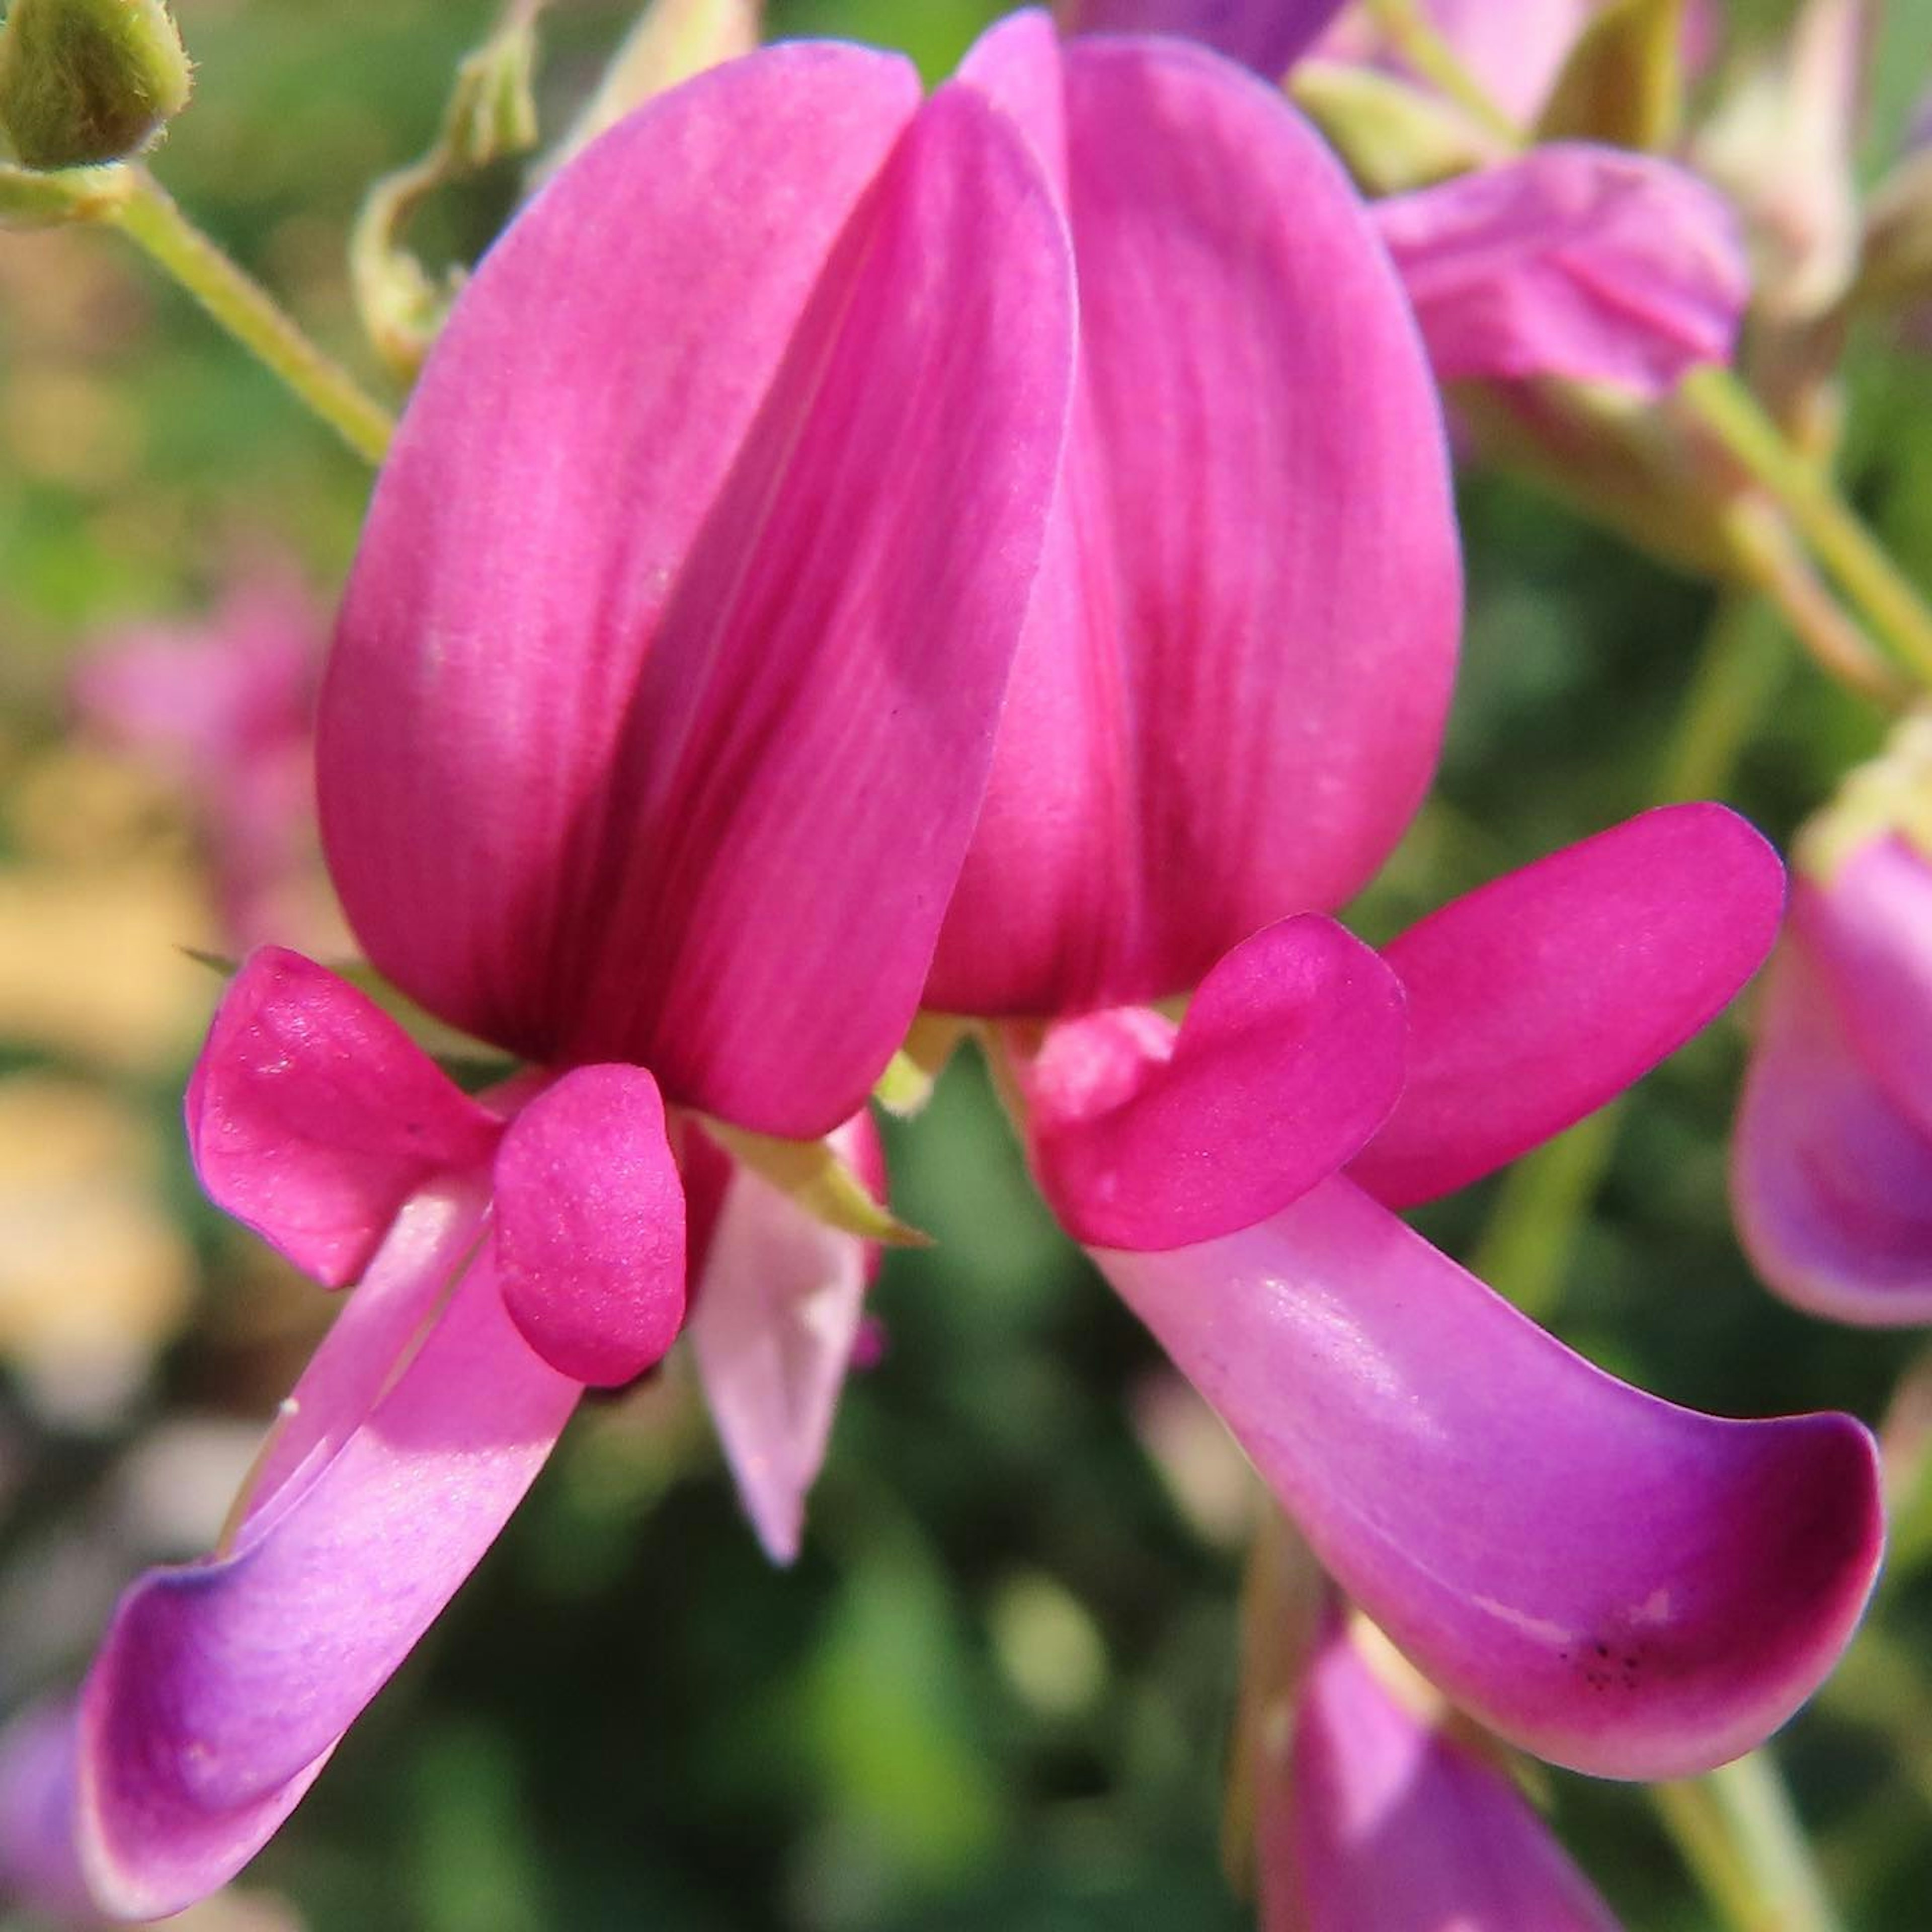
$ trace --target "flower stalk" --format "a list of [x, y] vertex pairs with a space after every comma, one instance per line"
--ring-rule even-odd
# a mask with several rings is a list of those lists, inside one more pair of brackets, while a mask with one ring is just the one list
[[360, 455], [372, 464], [380, 462], [394, 431], [394, 418], [343, 367], [316, 346], [274, 298], [191, 221], [157, 181], [143, 168], [127, 170], [130, 193], [110, 208], [104, 217], [200, 304], [208, 315]]

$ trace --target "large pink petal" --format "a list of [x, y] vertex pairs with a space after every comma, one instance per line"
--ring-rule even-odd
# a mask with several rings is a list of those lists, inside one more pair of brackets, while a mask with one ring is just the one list
[[1376, 218], [1415, 308], [1433, 366], [1442, 380], [1556, 376], [1611, 385], [1650, 398], [1666, 392], [1690, 367], [1729, 358], [1749, 292], [1748, 270], [1737, 218], [1724, 199], [1690, 172], [1650, 157], [1580, 144], [1556, 144], [1427, 189], [1378, 202]]
[[1246, 65], [1269, 80], [1280, 80], [1301, 52], [1314, 43], [1346, 4], [1346, 0], [1062, 0], [1058, 10], [1066, 31], [1168, 34], [1190, 37]]
[[1522, 1794], [1502, 1772], [1448, 1733], [1396, 1694], [1364, 1648], [1361, 1626], [1334, 1616], [1301, 1686], [1289, 1744], [1278, 1756], [1261, 1816], [1263, 1932], [1617, 1932], [1616, 1921]]
[[[688, 1323], [693, 1349], [709, 1407], [748, 1515], [766, 1552], [776, 1563], [790, 1563], [800, 1550], [806, 1498], [824, 1462], [838, 1399], [851, 1364], [876, 1247], [820, 1222], [759, 1175], [740, 1166], [733, 1170], [712, 1231]], [[883, 1195], [883, 1156], [869, 1114], [860, 1113], [831, 1138], [839, 1153]]]
[[1763, 1422], [1714, 1420], [1616, 1382], [1562, 1346], [1345, 1179], [1333, 1180], [1250, 1233], [1166, 1256], [1097, 1252], [1101, 1268], [1222, 1417], [1334, 1576], [1436, 1684], [1501, 1734], [1552, 1761], [1606, 1775], [1651, 1779], [1703, 1771], [1752, 1748], [1792, 1714], [1830, 1668], [1851, 1634], [1877, 1570], [1883, 1532], [1874, 1446], [1849, 1417], [1823, 1414]]
[[1932, 865], [1902, 836], [1889, 836], [1871, 840], [1837, 866], [1825, 884], [1801, 874], [1793, 887], [1791, 924], [1821, 975], [1860, 1059], [1895, 1107], [1924, 1134], [1932, 1137]]
[[904, 63], [848, 47], [796, 44], [716, 69], [646, 107], [562, 171], [490, 253], [430, 362], [377, 490], [323, 696], [320, 752], [325, 836], [344, 902], [375, 960], [428, 1006], [531, 1058], [649, 1064], [673, 1097], [767, 1132], [813, 1136], [854, 1112], [909, 1021], [979, 801], [1060, 453], [1072, 351], [1066, 241], [1042, 181], [1010, 126], [964, 89], [944, 89], [922, 107]]
[[252, 953], [224, 994], [188, 1089], [185, 1111], [189, 1146], [201, 1181], [214, 1203], [260, 1233], [297, 1265], [332, 1287], [357, 1278], [405, 1199], [438, 1174], [473, 1169], [488, 1162], [501, 1126], [494, 1115], [457, 1088], [393, 1019], [339, 977], [292, 952], [266, 946]]
[[232, 1554], [196, 1566], [151, 1572], [124, 1598], [82, 1696], [80, 1828], [83, 1864], [103, 1904], [121, 1916], [148, 1918], [180, 1909], [224, 1882], [244, 1864], [306, 1790], [347, 1725], [382, 1685], [485, 1550], [536, 1476], [580, 1392], [532, 1354], [506, 1314], [488, 1261], [474, 1266], [420, 1350], [374, 1411], [299, 1496], [246, 1525]]
[[[1932, 1131], [1894, 1104], [1872, 1063], [1854, 1047], [1844, 1012], [1796, 933], [1774, 961], [1757, 1016], [1756, 1046], [1747, 1073], [1732, 1146], [1732, 1198], [1740, 1237], [1757, 1270], [1774, 1290], [1797, 1306], [1838, 1320], [1881, 1325], [1932, 1322]], [[1899, 1036], [1898, 1052], [1910, 1056], [1918, 1043]]]
[[1748, 823], [1718, 805], [1694, 804], [1657, 808], [1503, 877], [1429, 916], [1384, 950], [1407, 993], [1410, 1026], [1408, 1084], [1390, 1121], [1352, 1167], [1352, 1178], [1390, 1205], [1407, 1205], [1464, 1186], [1574, 1123], [1622, 1090], [1715, 1016], [1762, 962], [1775, 935], [1784, 886], [1777, 854]]
[[1274, 90], [1180, 41], [1079, 39], [1060, 52], [1037, 14], [996, 27], [962, 71], [1025, 126], [1046, 163], [1064, 175], [1080, 286], [1082, 380], [1062, 490], [978, 831], [944, 932], [927, 1003], [944, 1010], [1035, 1016], [1137, 1002], [1192, 987], [1222, 952], [1275, 919], [1341, 903], [1376, 868], [1411, 816], [1433, 767], [1460, 623], [1459, 564], [1437, 403], [1407, 306], [1364, 212], [1333, 157]]
[[1324, 916], [1305, 914], [1266, 928], [1221, 960], [1202, 983], [1178, 1030], [1144, 1009], [1118, 1009], [1056, 1027], [1026, 1070], [1032, 1160], [1043, 1192], [1069, 1232], [1087, 1244], [1136, 1250], [1174, 1248], [1235, 1232], [1263, 1220], [1340, 1168], [1384, 1121], [1402, 1088], [1404, 1006], [1400, 985], [1372, 951]]
[[574, 1069], [521, 1108], [505, 1134], [494, 1171], [495, 1243], [506, 1306], [531, 1347], [557, 1371], [590, 1385], [620, 1386], [656, 1364], [676, 1338], [685, 1313], [685, 1210], [678, 1170], [667, 1138], [664, 1108], [652, 1077], [640, 1067], [599, 1066]]

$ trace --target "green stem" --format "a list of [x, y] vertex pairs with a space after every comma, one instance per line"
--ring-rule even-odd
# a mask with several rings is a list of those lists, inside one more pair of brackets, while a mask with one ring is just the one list
[[1780, 1773], [1768, 1752], [1760, 1750], [1699, 1779], [1652, 1786], [1649, 1794], [1664, 1826], [1732, 1932], [1844, 1932], [1843, 1922], [1832, 1907]]
[[335, 430], [356, 452], [372, 463], [380, 462], [394, 431], [394, 419], [343, 368], [317, 347], [268, 293], [188, 220], [166, 191], [142, 169], [128, 169], [130, 192], [106, 217], [199, 303], [214, 320], [277, 376], [312, 412]]
[[1820, 468], [1791, 446], [1743, 384], [1728, 370], [1712, 367], [1695, 371], [1679, 386], [1678, 408], [1708, 432], [1775, 502], [1876, 632], [1886, 640], [1922, 681], [1932, 685], [1932, 610]]
[[[1580, 1227], [1607, 1170], [1624, 1115], [1621, 1101], [1608, 1104], [1511, 1166], [1504, 1179], [1499, 1199], [1470, 1264], [1473, 1271], [1538, 1318], [1547, 1317], [1558, 1300], [1563, 1270]], [[1693, 680], [1652, 788], [1658, 803], [1720, 794], [1728, 788], [1738, 758], [1782, 681], [1784, 661], [1774, 632], [1762, 622], [1750, 598], [1730, 595], [1721, 599], [1702, 649]]]

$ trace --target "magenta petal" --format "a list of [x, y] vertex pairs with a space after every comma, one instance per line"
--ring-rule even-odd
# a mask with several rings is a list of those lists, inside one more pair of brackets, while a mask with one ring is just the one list
[[1056, 1027], [1026, 1072], [1034, 1162], [1042, 1190], [1069, 1232], [1088, 1244], [1134, 1250], [1174, 1248], [1233, 1232], [1263, 1220], [1340, 1168], [1385, 1120], [1402, 1084], [1403, 1005], [1400, 986], [1373, 951], [1325, 916], [1306, 914], [1265, 929], [1223, 958], [1200, 985], [1178, 1034], [1154, 1015], [1129, 1008]]
[[345, 903], [375, 960], [434, 1010], [534, 1059], [648, 1064], [674, 1098], [763, 1132], [812, 1136], [854, 1112], [909, 1022], [980, 800], [1058, 470], [1072, 372], [1071, 298], [1065, 234], [1038, 170], [1010, 124], [962, 88], [924, 104], [904, 63], [850, 48], [796, 44], [732, 62], [658, 99], [566, 168], [491, 251], [429, 363], [376, 494], [323, 698], [320, 753], [325, 835]]
[[1728, 359], [1749, 292], [1748, 270], [1736, 217], [1724, 198], [1689, 172], [1649, 157], [1579, 144], [1554, 144], [1511, 161], [1376, 204], [1376, 220], [1414, 306], [1436, 374], [1442, 380], [1551, 376], [1612, 385], [1650, 398], [1666, 392], [1691, 366]]
[[238, 1870], [297, 1802], [347, 1726], [388, 1678], [488, 1546], [538, 1472], [579, 1396], [579, 1386], [537, 1360], [509, 1322], [488, 1264], [474, 1266], [417, 1354], [368, 1418], [300, 1495], [245, 1527], [232, 1554], [197, 1566], [151, 1572], [124, 1598], [83, 1694], [80, 1840], [89, 1882], [106, 1907], [128, 1918], [159, 1917], [203, 1896]]
[[594, 1386], [621, 1385], [657, 1363], [676, 1336], [685, 1313], [685, 1207], [676, 1165], [668, 1142], [663, 1105], [652, 1076], [639, 1067], [602, 1066], [574, 1069], [522, 1108], [506, 1131], [494, 1170], [495, 1242], [506, 1306], [532, 1348], [560, 1372]]
[[1875, 1445], [1860, 1424], [1840, 1414], [1742, 1422], [1706, 1418], [1622, 1384], [1564, 1348], [1346, 1180], [1335, 1179], [1251, 1232], [1169, 1255], [1096, 1254], [1103, 1271], [1223, 1419], [1336, 1577], [1436, 1684], [1502, 1735], [1552, 1761], [1602, 1774], [1652, 1780], [1702, 1772], [1755, 1746], [1810, 1695], [1847, 1642], [1874, 1581], [1882, 1544]]
[[1654, 809], [1492, 882], [1431, 914], [1383, 950], [1408, 995], [1408, 1082], [1390, 1121], [1352, 1167], [1352, 1178], [1390, 1205], [1406, 1206], [1463, 1186], [1565, 1128], [1623, 1090], [1714, 1016], [1761, 964], [1774, 938], [1784, 893], [1784, 870], [1774, 850], [1748, 824], [1721, 806], [1696, 803]]
[[1334, 1617], [1303, 1681], [1282, 1775], [1263, 1798], [1262, 1885], [1263, 1932], [1618, 1932], [1616, 1920], [1509, 1778], [1400, 1698], [1364, 1648], [1362, 1626]]
[[[800, 1548], [806, 1498], [824, 1460], [837, 1403], [853, 1359], [874, 1248], [815, 1219], [756, 1174], [735, 1167], [716, 1220], [688, 1327], [707, 1402], [748, 1514], [767, 1556], [781, 1564], [793, 1562]], [[882, 1192], [883, 1158], [870, 1115], [860, 1113], [830, 1138], [842, 1156]]]
[[494, 1116], [456, 1088], [394, 1021], [345, 981], [292, 952], [266, 946], [251, 954], [224, 995], [188, 1090], [184, 1113], [190, 1148], [201, 1183], [217, 1204], [259, 1232], [298, 1266], [332, 1287], [357, 1278], [404, 1200], [437, 1174], [473, 1169], [488, 1162], [501, 1127]]
[[1346, 3], [1346, 0], [1063, 0], [1058, 10], [1066, 30], [1071, 34], [1096, 32], [1175, 34], [1194, 38], [1270, 80], [1281, 80], [1296, 58], [1317, 40]]
[[[1881, 1325], [1932, 1322], [1932, 1131], [1896, 1106], [1868, 1061], [1853, 1048], [1845, 1015], [1802, 943], [1800, 928], [1773, 962], [1757, 1017], [1756, 1044], [1744, 1083], [1732, 1144], [1731, 1190], [1739, 1235], [1759, 1274], [1786, 1300], [1839, 1321]], [[1918, 1043], [1899, 1036], [1899, 1052], [1910, 1056]]]
[[1190, 988], [1229, 947], [1286, 914], [1340, 904], [1376, 869], [1410, 818], [1432, 771], [1453, 671], [1460, 615], [1459, 567], [1437, 400], [1406, 304], [1365, 212], [1334, 158], [1276, 91], [1180, 41], [1076, 39], [1061, 53], [1036, 14], [996, 26], [962, 71], [1024, 127], [1050, 170], [1063, 166], [1079, 286], [1082, 370], [1064, 480], [982, 817], [942, 938], [927, 1003], [945, 1010], [1036, 1016], [1138, 1002]]

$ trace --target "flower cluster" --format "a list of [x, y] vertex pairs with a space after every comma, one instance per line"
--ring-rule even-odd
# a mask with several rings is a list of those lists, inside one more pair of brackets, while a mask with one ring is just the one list
[[[1847, 1415], [1719, 1420], [1630, 1388], [1555, 1341], [1400, 1218], [1494, 1172], [1602, 1107], [1721, 1012], [1773, 948], [1786, 884], [1772, 848], [1721, 805], [1660, 807], [1490, 883], [1375, 949], [1336, 919], [1408, 826], [1433, 774], [1455, 672], [1462, 587], [1441, 386], [1530, 398], [1580, 384], [1636, 410], [1731, 352], [1749, 290], [1743, 236], [1717, 191], [1670, 162], [1588, 141], [1556, 140], [1370, 204], [1324, 141], [1268, 82], [1316, 44], [1336, 8], [1122, 4], [1003, 20], [929, 96], [900, 59], [831, 42], [767, 47], [663, 92], [559, 167], [490, 250], [431, 348], [376, 485], [322, 682], [316, 759], [323, 850], [350, 923], [378, 980], [498, 1063], [466, 1089], [365, 987], [273, 944], [252, 952], [224, 996], [187, 1096], [188, 1139], [208, 1195], [346, 1303], [279, 1417], [215, 1553], [142, 1578], [122, 1600], [81, 1700], [70, 1798], [82, 1868], [105, 1910], [146, 1918], [200, 1898], [254, 1855], [501, 1530], [588, 1390], [635, 1381], [686, 1333], [750, 1517], [775, 1559], [794, 1556], [890, 1214], [868, 1097], [921, 1016], [986, 1052], [1048, 1205], [1230, 1430], [1317, 1562], [1311, 1635], [1283, 1695], [1299, 1714], [1255, 1768], [1262, 1890], [1270, 1925], [1604, 1927], [1608, 1914], [1468, 1730], [1608, 1777], [1678, 1778], [1752, 1750], [1813, 1691], [1846, 1645], [1874, 1581], [1884, 1533], [1872, 1439]], [[1895, 828], [1799, 885], [1738, 1142], [1746, 1233], [1772, 1278], [1810, 1304], [1924, 1316], [1932, 1151], [1913, 1040], [1928, 992], [1924, 858]], [[1515, 52], [1510, 111], [1535, 113], [1587, 9], [1542, 9], [1550, 53]], [[1404, 1864], [1382, 1858], [1360, 1820], [1397, 1796], [1415, 1818]]]

